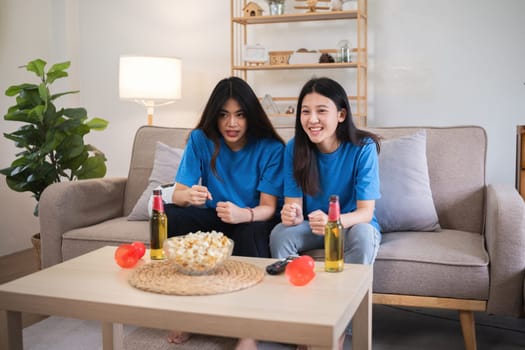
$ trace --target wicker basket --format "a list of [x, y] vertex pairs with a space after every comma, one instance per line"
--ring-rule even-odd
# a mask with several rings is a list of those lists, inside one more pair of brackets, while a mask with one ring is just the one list
[[280, 65], [289, 64], [289, 60], [290, 56], [293, 52], [294, 51], [270, 51], [269, 53], [268, 51], [269, 57], [270, 65]]

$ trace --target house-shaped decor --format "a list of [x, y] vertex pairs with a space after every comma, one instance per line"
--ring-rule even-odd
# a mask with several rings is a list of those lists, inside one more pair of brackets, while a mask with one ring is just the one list
[[261, 16], [263, 12], [263, 10], [257, 3], [250, 1], [243, 7], [244, 16]]

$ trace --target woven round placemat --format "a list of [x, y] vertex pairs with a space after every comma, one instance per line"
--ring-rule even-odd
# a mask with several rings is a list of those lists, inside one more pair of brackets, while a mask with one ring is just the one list
[[263, 279], [264, 275], [263, 269], [248, 263], [232, 260], [225, 261], [224, 265], [211, 274], [207, 275], [191, 276], [178, 272], [174, 266], [167, 260], [155, 262], [150, 262], [144, 265], [137, 267], [130, 276], [129, 283], [136, 288], [150, 292], [173, 295], [208, 295], [224, 293], [245, 289], [258, 283]]

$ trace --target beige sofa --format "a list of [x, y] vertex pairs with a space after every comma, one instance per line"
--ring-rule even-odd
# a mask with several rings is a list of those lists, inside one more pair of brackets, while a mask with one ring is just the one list
[[[411, 127], [370, 129], [384, 137], [386, 148], [388, 140], [414, 134], [423, 128], [426, 132], [426, 154], [431, 192], [441, 230], [433, 232], [402, 231], [385, 233], [374, 268], [374, 303], [451, 309], [459, 311], [466, 349], [476, 349], [473, 311], [483, 311], [490, 314], [524, 316], [525, 234], [525, 210], [523, 201], [515, 189], [508, 186], [485, 184], [486, 133], [481, 127], [460, 127], [427, 128]], [[48, 187], [40, 199], [40, 223], [43, 267], [47, 267], [103, 246], [138, 240], [148, 243], [148, 221], [130, 221], [126, 218], [147, 186], [157, 141], [176, 147], [183, 148], [189, 129], [144, 126], [136, 132], [128, 178], [109, 178], [59, 183]], [[279, 132], [288, 140], [293, 134], [293, 128], [280, 128]]]

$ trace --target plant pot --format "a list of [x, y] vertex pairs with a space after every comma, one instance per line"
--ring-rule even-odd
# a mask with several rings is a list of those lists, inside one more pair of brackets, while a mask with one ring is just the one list
[[40, 233], [37, 233], [32, 236], [31, 237], [31, 241], [35, 250], [36, 255], [37, 263], [38, 270], [41, 270], [41, 248]]

